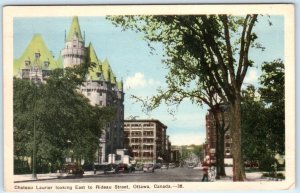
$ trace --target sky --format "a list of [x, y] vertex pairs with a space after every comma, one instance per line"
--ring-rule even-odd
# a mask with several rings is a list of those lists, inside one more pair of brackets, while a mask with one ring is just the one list
[[[137, 119], [147, 119], [149, 118], [158, 119], [163, 123], [168, 126], [167, 133], [170, 137], [172, 145], [178, 145], [201, 144], [205, 142], [205, 117], [207, 110], [206, 106], [198, 106], [185, 99], [181, 105], [177, 107], [175, 115], [170, 115], [168, 112], [169, 107], [162, 105], [149, 115], [142, 112], [140, 103], [136, 103], [131, 97], [133, 95], [138, 96], [143, 98], [150, 97], [155, 94], [158, 87], [166, 87], [165, 78], [167, 70], [162, 62], [163, 56], [163, 47], [159, 44], [155, 44], [155, 49], [154, 54], [150, 54], [150, 49], [141, 34], [130, 31], [124, 31], [120, 28], [113, 25], [103, 17], [79, 17], [79, 21], [81, 29], [85, 34], [86, 40], [86, 46], [91, 41], [95, 49], [98, 57], [102, 61], [107, 58], [118, 80], [123, 80], [125, 96], [124, 104], [125, 108], [125, 120], [132, 116], [137, 116]], [[14, 58], [19, 58], [29, 43], [34, 34], [38, 33], [42, 35], [46, 44], [56, 58], [60, 54], [60, 50], [63, 48], [65, 32], [69, 29], [73, 17], [42, 17], [38, 18], [14, 18]], [[284, 60], [284, 18], [280, 16], [276, 16], [264, 17], [260, 16], [259, 21], [254, 29], [258, 36], [258, 41], [265, 47], [265, 51], [255, 50], [250, 50], [249, 58], [254, 61], [254, 68], [249, 68], [244, 85], [251, 84], [258, 86], [258, 80], [261, 73], [259, 66], [265, 61], [270, 61], [280, 58]], [[272, 24], [270, 27], [269, 20]]]

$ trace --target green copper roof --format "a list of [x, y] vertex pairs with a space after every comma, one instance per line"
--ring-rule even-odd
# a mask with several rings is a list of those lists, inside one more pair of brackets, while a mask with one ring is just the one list
[[116, 84], [115, 76], [112, 70], [111, 69], [110, 65], [107, 59], [105, 59], [102, 65], [103, 76], [104, 76], [105, 81], [107, 81], [113, 84]]
[[88, 58], [89, 62], [94, 63], [99, 65], [100, 63], [100, 61], [99, 61], [96, 53], [92, 44], [93, 43], [89, 43], [88, 50]]
[[55, 60], [52, 54], [46, 45], [41, 35], [39, 34], [35, 34], [27, 47], [21, 56], [21, 57], [14, 60], [14, 75], [16, 75], [19, 71], [20, 69], [24, 67], [25, 63], [25, 60], [30, 60], [32, 63], [34, 60], [34, 54], [36, 53], [40, 53], [40, 62], [48, 61], [50, 62], [49, 67], [51, 69], [59, 68], [61, 67]]
[[59, 55], [56, 61], [57, 62], [57, 66], [60, 68], [63, 68], [63, 60], [61, 55]]
[[121, 80], [122, 81], [117, 81], [117, 87], [119, 90], [123, 90], [123, 81]]
[[77, 38], [78, 36], [79, 41], [83, 41], [83, 40], [81, 32], [79, 23], [78, 18], [77, 16], [74, 16], [69, 30], [66, 41], [72, 41], [73, 37], [73, 35], [76, 31], [77, 34]]
[[89, 43], [88, 50], [88, 60], [89, 62], [94, 64], [95, 66], [93, 68], [89, 69], [89, 74], [91, 79], [93, 80], [97, 80], [99, 79], [97, 75], [97, 72], [101, 72], [101, 66], [100, 68], [101, 62], [98, 58], [95, 51], [93, 46], [92, 43]]

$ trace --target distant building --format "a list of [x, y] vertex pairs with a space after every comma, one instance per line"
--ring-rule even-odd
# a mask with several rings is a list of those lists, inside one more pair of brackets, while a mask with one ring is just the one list
[[[216, 131], [216, 122], [211, 109], [209, 109], [207, 114], [206, 117], [206, 138], [205, 155], [209, 157], [212, 163], [216, 163], [216, 144], [217, 140]], [[232, 140], [230, 134], [230, 129], [228, 129], [224, 136], [224, 156], [225, 164], [232, 164], [232, 154], [231, 150], [232, 144]], [[228, 127], [229, 123], [229, 118], [228, 105], [223, 104], [214, 110], [217, 110], [217, 114], [220, 121], [224, 119], [225, 127]]]
[[170, 162], [172, 162], [179, 163], [180, 159], [180, 149], [177, 147], [173, 146], [171, 147], [170, 158]]
[[113, 106], [116, 110], [116, 118], [112, 121], [104, 125], [103, 131], [102, 136], [99, 136], [99, 148], [96, 154], [98, 163], [108, 162], [108, 154], [113, 153], [118, 149], [123, 149], [123, 139], [124, 101], [123, 82], [117, 80], [107, 59], [102, 62], [98, 57], [92, 43], [90, 43], [86, 46], [85, 38], [81, 31], [78, 19], [75, 15], [72, 20], [68, 33], [65, 37], [64, 47], [61, 51], [60, 56], [56, 60], [46, 45], [41, 35], [39, 34], [34, 35], [31, 41], [20, 58], [14, 60], [14, 76], [24, 79], [28, 79], [40, 82], [45, 82], [48, 77], [50, 71], [57, 68], [62, 68], [73, 67], [76, 65], [83, 63], [88, 63], [94, 66], [90, 69], [86, 77], [86, 81], [80, 87], [78, 91], [87, 97], [92, 105], [97, 105], [101, 107], [108, 106]]
[[170, 162], [171, 160], [171, 142], [169, 138], [169, 135], [167, 135], [166, 145], [166, 149], [164, 157], [166, 161], [166, 162]]
[[134, 159], [139, 162], [154, 162], [161, 161], [162, 158], [164, 161], [168, 158], [167, 155], [167, 138], [166, 134], [167, 126], [162, 123], [158, 120], [151, 119], [147, 120], [124, 120], [124, 148], [129, 149]]

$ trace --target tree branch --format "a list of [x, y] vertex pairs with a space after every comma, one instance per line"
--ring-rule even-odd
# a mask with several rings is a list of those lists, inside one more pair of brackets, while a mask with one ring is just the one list
[[228, 59], [228, 69], [230, 74], [231, 82], [235, 84], [236, 84], [234, 68], [233, 59], [232, 46], [231, 48], [230, 36], [228, 24], [228, 19], [227, 15], [223, 15], [219, 16], [224, 26], [224, 30], [226, 46], [227, 53]]
[[247, 31], [246, 42], [245, 54], [243, 62], [243, 69], [241, 74], [240, 79], [238, 83], [239, 88], [240, 88], [246, 74], [247, 70], [249, 66], [248, 55], [249, 52], [249, 48], [251, 44], [251, 33], [254, 25], [257, 19], [257, 14], [255, 14], [253, 15], [251, 20]]

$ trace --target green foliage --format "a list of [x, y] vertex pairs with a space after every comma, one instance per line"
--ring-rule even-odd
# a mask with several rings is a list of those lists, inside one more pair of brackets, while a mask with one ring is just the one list
[[[249, 46], [254, 42], [256, 35], [250, 32], [256, 21], [256, 15], [248, 15], [244, 17], [236, 17], [225, 15], [175, 15], [173, 16], [112, 16], [107, 18], [116, 26], [120, 26], [126, 30], [132, 30], [143, 33], [145, 40], [153, 51], [153, 44], [158, 43], [162, 44], [165, 52], [163, 61], [169, 70], [166, 79], [168, 86], [166, 89], [159, 89], [157, 95], [149, 99], [143, 99], [151, 102], [144, 104], [150, 106], [144, 109], [150, 111], [159, 106], [163, 101], [170, 105], [179, 104], [184, 98], [188, 98], [193, 102], [201, 105], [204, 103], [210, 106], [216, 102], [214, 96], [218, 95], [224, 102], [234, 98], [234, 90], [240, 88], [242, 82], [247, 69], [252, 63], [248, 59]], [[241, 57], [239, 61], [235, 61], [237, 57]]]
[[277, 173], [276, 176], [274, 172], [270, 173], [263, 173], [263, 177], [268, 177], [281, 179], [285, 179], [285, 175], [282, 173]]
[[200, 160], [203, 160], [203, 153], [204, 149], [202, 148], [205, 146], [201, 145], [192, 145], [193, 147], [193, 151], [192, 151], [195, 155], [199, 157]]
[[262, 171], [269, 171], [269, 172], [273, 171], [272, 164], [274, 164], [276, 161], [276, 159], [272, 156], [269, 154], [266, 154], [262, 155], [262, 156], [259, 163], [259, 169]]
[[262, 86], [259, 90], [262, 100], [265, 104], [267, 108], [268, 124], [267, 126], [270, 130], [270, 135], [273, 140], [271, 149], [281, 154], [285, 154], [285, 93], [285, 85], [284, 78], [285, 80], [284, 64], [282, 60], [278, 59], [271, 62], [265, 62], [262, 67], [264, 73], [261, 77], [260, 81]]
[[78, 86], [81, 85], [88, 70], [86, 63], [77, 67], [68, 69], [57, 69], [52, 71], [45, 84], [36, 85], [29, 81], [14, 78], [14, 155], [18, 157], [22, 156], [31, 157], [33, 146], [33, 124], [35, 115], [36, 134], [37, 160], [55, 165], [60, 165], [68, 155], [78, 159], [84, 159], [88, 161], [94, 160], [94, 156], [99, 144], [99, 138], [101, 135], [101, 130], [106, 122], [111, 120], [114, 115], [114, 110], [110, 108], [106, 107], [101, 108], [97, 106], [90, 105], [89, 100], [78, 92]]
[[242, 157], [240, 153], [240, 132], [241, 134], [240, 119], [241, 87], [248, 69], [253, 64], [248, 57], [250, 48], [258, 48], [255, 43], [257, 36], [251, 31], [257, 21], [257, 14], [239, 17], [226, 15], [179, 15], [163, 16], [159, 15], [151, 16], [116, 16], [108, 17], [115, 25], [120, 26], [125, 30], [131, 29], [137, 32], [142, 32], [151, 49], [151, 43], [161, 43], [164, 48], [164, 62], [169, 70], [169, 72], [166, 76], [167, 89], [158, 89], [158, 93], [149, 99], [143, 99], [136, 97], [138, 101], [142, 101], [145, 110], [152, 110], [164, 102], [168, 105], [178, 105], [186, 98], [199, 105], [207, 104], [211, 109], [215, 105], [222, 103], [229, 103], [234, 121], [230, 123], [232, 132], [233, 147], [236, 151], [233, 152], [236, 168], [233, 180], [243, 180], [244, 175], [242, 167]]
[[285, 134], [284, 115], [285, 111], [284, 100], [284, 63], [280, 60], [275, 60], [271, 62], [265, 62], [262, 66], [263, 73], [260, 79], [261, 81], [261, 86], [257, 91], [254, 86], [250, 86], [245, 90], [243, 92], [242, 115], [242, 132], [243, 152], [246, 159], [252, 161], [260, 161], [260, 168], [264, 170], [269, 170], [274, 161], [274, 156], [278, 153], [284, 156], [285, 150]]

